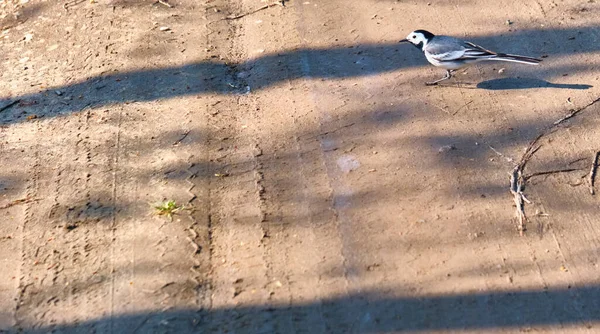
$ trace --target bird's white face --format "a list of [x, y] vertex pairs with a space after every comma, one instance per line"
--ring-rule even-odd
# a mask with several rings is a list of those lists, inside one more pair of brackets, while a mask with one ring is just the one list
[[427, 44], [427, 39], [423, 33], [414, 31], [415, 32], [411, 32], [406, 38], [406, 41], [412, 43], [412, 44], [421, 48], [426, 44]]

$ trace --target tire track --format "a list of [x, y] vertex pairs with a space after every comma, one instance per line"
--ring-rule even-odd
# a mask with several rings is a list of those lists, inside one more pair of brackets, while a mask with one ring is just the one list
[[[57, 179], [63, 175], [57, 173], [46, 163], [48, 147], [52, 147], [52, 139], [48, 145], [42, 145], [37, 139], [30, 148], [34, 157], [34, 164], [30, 172], [31, 180], [27, 191], [28, 195], [41, 199], [33, 204], [27, 206], [23, 227], [23, 234], [21, 258], [21, 275], [17, 311], [17, 326], [23, 328], [32, 328], [63, 320], [65, 315], [58, 312], [53, 306], [58, 303], [64, 303], [68, 298], [68, 287], [64, 287], [63, 273], [64, 269], [65, 251], [59, 248], [64, 241], [64, 236], [55, 224], [53, 213], [55, 208], [52, 204], [59, 196], [58, 191], [60, 183]], [[36, 126], [36, 138], [45, 138], [48, 128], [48, 124], [37, 121]]]
[[[29, 173], [34, 165], [36, 159], [34, 155], [29, 153], [29, 146], [21, 141], [13, 141], [11, 137], [21, 129], [9, 131], [3, 127], [0, 131], [0, 149], [2, 153], [0, 157], [0, 164], [3, 168], [0, 177], [0, 193], [3, 197], [0, 214], [3, 218], [3, 224], [0, 224], [0, 260], [3, 269], [0, 273], [0, 319], [0, 332], [14, 329], [17, 322], [17, 309], [20, 302], [20, 287], [23, 268], [24, 239], [23, 230], [26, 212], [31, 213], [31, 208], [38, 199], [26, 197], [33, 192], [30, 188], [32, 183]], [[16, 203], [15, 199], [25, 199]]]
[[[184, 116], [186, 120], [186, 127], [184, 139], [188, 139], [191, 149], [187, 153], [186, 165], [187, 163], [185, 182], [187, 186], [186, 190], [188, 197], [187, 201], [189, 222], [186, 228], [188, 235], [187, 239], [190, 243], [192, 249], [189, 253], [191, 280], [195, 283], [196, 301], [196, 308], [202, 311], [209, 312], [212, 304], [212, 249], [212, 228], [210, 200], [211, 193], [210, 180], [211, 171], [209, 164], [210, 155], [208, 149], [212, 131], [210, 130], [208, 112], [212, 103], [210, 97], [193, 104], [196, 108], [191, 108], [187, 110]], [[205, 31], [203, 44], [206, 52], [209, 48], [211, 36], [214, 32], [210, 27], [212, 23], [208, 18], [210, 4], [206, 3], [201, 6], [202, 16], [208, 22], [202, 27]], [[186, 76], [185, 83], [188, 87], [198, 84], [192, 78]], [[190, 134], [197, 130], [198, 135]], [[198, 152], [202, 152], [198, 158]], [[205, 320], [202, 324], [209, 322]]]
[[[251, 98], [238, 94], [231, 96], [220, 96], [208, 123], [211, 129], [212, 140], [208, 142], [211, 180], [209, 184], [210, 192], [210, 231], [209, 236], [212, 243], [212, 318], [209, 325], [210, 331], [221, 332], [248, 330], [255, 332], [273, 332], [273, 326], [270, 313], [260, 310], [268, 308], [269, 295], [265, 288], [269, 283], [268, 257], [263, 240], [265, 233], [263, 226], [264, 215], [261, 197], [262, 172], [260, 163], [256, 158], [256, 142], [251, 139], [256, 130], [251, 128], [253, 120], [248, 115], [252, 102]], [[209, 39], [209, 46], [216, 46], [221, 58], [228, 64], [233, 64], [244, 58], [245, 51], [237, 44], [230, 44], [244, 34], [243, 28], [232, 21], [221, 20], [227, 13], [240, 12], [239, 4], [229, 1], [221, 1], [214, 4], [220, 12], [209, 15], [209, 30], [221, 32], [219, 34], [211, 33]], [[234, 90], [240, 90], [247, 85], [239, 75], [241, 70], [234, 65], [229, 65], [231, 70], [226, 77], [220, 78], [221, 82], [228, 82]], [[234, 312], [236, 305], [257, 307], [255, 311], [238, 315], [234, 322], [229, 319], [230, 312], [219, 312], [220, 309], [230, 309]]]
[[[324, 307], [321, 301], [331, 296], [348, 296], [348, 279], [338, 213], [334, 206], [334, 188], [329, 174], [321, 138], [304, 140], [299, 138], [317, 138], [323, 131], [322, 117], [318, 113], [324, 109], [314, 100], [306, 100], [306, 92], [315, 93], [310, 81], [310, 65], [313, 60], [300, 53], [297, 58], [280, 65], [257, 62], [250, 68], [238, 68], [240, 75], [249, 79], [242, 85], [252, 87], [259, 86], [272, 75], [292, 78], [300, 76], [307, 79], [283, 82], [264, 92], [258, 91], [242, 98], [247, 101], [242, 124], [248, 124], [248, 136], [255, 138], [255, 155], [256, 187], [264, 218], [261, 224], [264, 235], [261, 240], [264, 250], [267, 284], [264, 288], [267, 294], [273, 333], [299, 333], [324, 332], [336, 326], [335, 319], [341, 315], [328, 305]], [[243, 34], [239, 42], [248, 53], [261, 48], [267, 43], [275, 50], [288, 48], [294, 45], [299, 48], [306, 42], [300, 35], [304, 28], [300, 24], [304, 4], [288, 4], [278, 20], [264, 20], [271, 25], [268, 32], [260, 28], [261, 15], [257, 14], [253, 19], [241, 20]], [[318, 306], [307, 309], [298, 306], [307, 303]], [[285, 41], [285, 43], [271, 45], [272, 41]]]
[[114, 144], [112, 154], [112, 163], [110, 169], [112, 173], [111, 196], [111, 205], [112, 205], [110, 225], [110, 233], [111, 241], [109, 249], [110, 282], [109, 285], [109, 324], [108, 329], [110, 333], [115, 333], [115, 325], [114, 321], [115, 315], [115, 283], [116, 279], [115, 274], [116, 270], [115, 263], [116, 232], [117, 222], [117, 184], [120, 160], [121, 138], [122, 114], [122, 109], [117, 107], [116, 128], [114, 136]]
[[[19, 276], [19, 281], [16, 304], [16, 309], [14, 314], [15, 318], [15, 328], [19, 329], [28, 326], [28, 320], [25, 315], [21, 315], [19, 310], [25, 302], [26, 295], [26, 291], [33, 283], [29, 280], [30, 275], [28, 271], [27, 261], [29, 260], [26, 250], [26, 233], [29, 233], [29, 228], [34, 215], [32, 205], [32, 203], [27, 203], [25, 207], [23, 220], [20, 228], [21, 232], [21, 236], [19, 244], [20, 255]], [[33, 165], [29, 170], [31, 171], [31, 177], [26, 188], [26, 196], [29, 198], [37, 198], [39, 188], [39, 170], [40, 166], [39, 153], [39, 147], [37, 143], [31, 146], [34, 148], [32, 154], [34, 158]]]
[[[189, 270], [193, 273], [192, 280], [196, 284], [197, 298], [196, 304], [198, 308], [206, 311], [210, 310], [211, 304], [212, 278], [210, 275], [212, 266], [212, 242], [211, 238], [212, 230], [210, 214], [210, 209], [207, 204], [210, 192], [203, 194], [198, 194], [193, 190], [202, 186], [207, 190], [205, 179], [208, 174], [207, 171], [201, 171], [195, 163], [190, 163], [187, 171], [188, 175], [185, 180], [189, 185], [187, 192], [191, 195], [187, 205], [191, 205], [189, 216], [191, 223], [187, 226], [187, 230], [190, 236], [188, 238], [192, 246], [192, 250], [189, 255], [192, 265]], [[196, 179], [199, 185], [194, 182]], [[190, 161], [194, 158], [190, 156]]]

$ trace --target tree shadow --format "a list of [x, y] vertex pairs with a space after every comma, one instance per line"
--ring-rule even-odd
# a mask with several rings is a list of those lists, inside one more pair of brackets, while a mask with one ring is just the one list
[[255, 333], [282, 333], [292, 328], [301, 332], [371, 333], [390, 332], [426, 332], [444, 330], [456, 331], [461, 330], [485, 331], [493, 329], [520, 330], [524, 331], [581, 326], [591, 329], [600, 318], [600, 289], [596, 286], [547, 289], [543, 290], [509, 291], [484, 293], [478, 292], [420, 297], [392, 297], [396, 295], [403, 295], [403, 291], [369, 291], [300, 304], [286, 305], [247, 305], [228, 308], [174, 310], [162, 312], [151, 312], [110, 316], [78, 323], [46, 326], [39, 328], [21, 328], [24, 333], [39, 333], [56, 332], [60, 333], [91, 332], [108, 329], [119, 332], [172, 332], [183, 333], [214, 332]]
[[[294, 328], [311, 332], [357, 332], [370, 333], [392, 331], [478, 330], [547, 327], [552, 326], [589, 325], [600, 317], [597, 312], [600, 291], [597, 287], [587, 288], [579, 288], [536, 291], [518, 291], [483, 293], [478, 292], [441, 296], [411, 297], [388, 297], [403, 294], [402, 290], [375, 291], [299, 304], [279, 306], [270, 304], [223, 308], [123, 314], [93, 320], [53, 326], [21, 328], [26, 333], [115, 331], [120, 332], [178, 332], [182, 333], [227, 331], [243, 333], [268, 332], [284, 332], [287, 324], [292, 323]], [[494, 144], [499, 150], [509, 150], [524, 144], [542, 127], [541, 121], [515, 125], [514, 132], [492, 131], [482, 134], [448, 136], [432, 135], [407, 139], [413, 144], [433, 146], [434, 153], [440, 145], [454, 144], [456, 148], [447, 152], [438, 152], [434, 157], [423, 155], [423, 169], [444, 173], [451, 177], [453, 167], [481, 174], [489, 183], [469, 184], [453, 190], [452, 196], [477, 197], [483, 190], [491, 198], [502, 197], [509, 191], [489, 178], [489, 172], [497, 167], [481, 163], [492, 151], [482, 145], [472, 149], [473, 143], [482, 139]], [[374, 126], [392, 132], [396, 131], [398, 126], [416, 120], [409, 115], [409, 107], [397, 106], [393, 108], [388, 106], [368, 114], [362, 109], [355, 110], [324, 126], [336, 129], [335, 124], [356, 124], [326, 133], [320, 133], [321, 129], [305, 128], [295, 134], [300, 138], [301, 151], [280, 155], [276, 158], [267, 152], [259, 157], [265, 168], [282, 169], [285, 164], [296, 167], [298, 155], [307, 154], [312, 142], [333, 138], [362, 142], [368, 145], [374, 144], [376, 139], [364, 133]], [[376, 189], [348, 194], [339, 193], [311, 194], [308, 202], [325, 204], [322, 208], [312, 205], [310, 215], [318, 215], [330, 210], [327, 198], [344, 208], [351, 202], [368, 211], [381, 202], [393, 202], [398, 193], [392, 190], [393, 185], [379, 184]], [[184, 147], [205, 136], [214, 137], [214, 133], [204, 129], [192, 131], [182, 140], [181, 130], [166, 131], [155, 138], [122, 138], [122, 145], [145, 155], [153, 155], [157, 145], [171, 148]], [[170, 165], [159, 171], [147, 166], [135, 176], [147, 179], [156, 174], [163, 174], [165, 180], [175, 181], [189, 178], [190, 174], [181, 171], [188, 170], [190, 161], [199, 172], [195, 174], [197, 178], [215, 177], [211, 172], [219, 163], [196, 158], [183, 164]], [[75, 203], [68, 207], [61, 207], [47, 216], [76, 222], [85, 216], [95, 223], [107, 220], [110, 212], [120, 209], [92, 203]], [[459, 239], [436, 240], [414, 237], [389, 239], [394, 243], [416, 243], [415, 248], [424, 250], [434, 244], [439, 247], [450, 246]], [[283, 189], [302, 189], [302, 173], [283, 175], [276, 183]], [[62, 288], [42, 290], [30, 290], [36, 297], [31, 299], [32, 304], [46, 302], [53, 294], [68, 295]], [[193, 295], [195, 286], [179, 282], [169, 286], [173, 295]], [[79, 291], [93, 289], [107, 280], [106, 276], [72, 284]], [[252, 162], [242, 161], [237, 165], [231, 165], [231, 178], [241, 177], [241, 171]], [[311, 221], [309, 216], [281, 217], [290, 225]], [[280, 203], [299, 200], [297, 195], [269, 198]], [[149, 272], [157, 265], [146, 263], [136, 269]], [[361, 275], [369, 274], [352, 267], [355, 263], [347, 263], [348, 268]], [[341, 153], [341, 148], [325, 153], [334, 156]], [[397, 245], [384, 245], [388, 251], [394, 252]], [[402, 146], [404, 142], [392, 142], [389, 147]], [[286, 134], [289, 129], [282, 129], [275, 137]], [[270, 180], [269, 170], [265, 170], [266, 179]], [[267, 197], [273, 189], [266, 186]], [[142, 204], [125, 203], [126, 207]], [[402, 196], [414, 196], [405, 192]]]
[[[90, 106], [98, 107], [115, 103], [138, 101], [151, 101], [206, 93], [233, 94], [251, 93], [287, 81], [292, 81], [303, 78], [339, 79], [373, 75], [427, 65], [425, 58], [411, 46], [392, 44], [364, 44], [322, 49], [306, 48], [278, 52], [235, 64], [212, 60], [206, 60], [181, 66], [122, 72], [99, 76], [71, 84], [42, 90], [36, 93], [0, 98], [0, 108], [18, 100], [22, 102], [1, 113], [0, 125], [23, 121], [8, 110], [33, 110], [40, 116], [54, 116], [75, 112]], [[573, 36], [589, 35], [598, 28], [588, 27], [546, 30], [536, 29], [518, 31], [506, 36], [482, 36], [469, 39], [475, 43], [492, 47], [501, 43], [511, 45], [512, 49], [502, 51], [514, 53], [525, 52], [522, 48], [526, 40], [528, 49], [552, 56], [564, 56], [582, 53], [592, 53], [600, 50], [599, 43], [581, 43]], [[483, 82], [479, 87], [485, 89], [523, 89], [536, 87], [582, 89], [591, 88], [584, 84], [570, 85], [548, 83], [540, 79], [515, 79], [509, 78]], [[559, 68], [546, 68], [543, 75], [554, 75]], [[248, 74], [252, 76], [250, 86], [244, 78]]]

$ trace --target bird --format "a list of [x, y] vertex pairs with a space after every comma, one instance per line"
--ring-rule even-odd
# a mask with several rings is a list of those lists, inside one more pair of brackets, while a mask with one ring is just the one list
[[446, 69], [446, 75], [441, 79], [430, 82], [426, 82], [426, 85], [436, 85], [440, 82], [451, 78], [454, 71], [473, 63], [492, 60], [514, 62], [532, 65], [536, 65], [540, 63], [541, 59], [524, 56], [493, 52], [473, 43], [449, 36], [435, 35], [428, 31], [419, 29], [412, 32], [404, 39], [399, 43], [410, 43], [422, 50], [428, 62], [435, 66]]

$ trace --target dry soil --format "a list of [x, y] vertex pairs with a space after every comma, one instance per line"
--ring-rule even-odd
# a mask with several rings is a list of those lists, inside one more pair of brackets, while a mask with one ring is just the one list
[[[55, 333], [374, 333], [389, 332], [460, 333], [551, 332], [559, 333], [600, 332], [600, 195], [590, 195], [589, 172], [600, 145], [600, 69], [600, 3], [596, 0], [487, 1], [483, 0], [289, 0], [282, 5], [258, 0], [171, 0], [167, 1], [87, 0], [0, 0], [0, 332]], [[445, 71], [428, 65], [419, 49], [397, 42], [416, 28], [460, 37], [497, 51], [544, 58], [540, 66], [492, 62], [466, 68], [442, 86], [425, 87], [424, 83], [442, 76]], [[541, 145], [525, 167], [526, 231], [519, 234], [508, 176], [531, 141], [561, 117], [588, 106], [539, 140]], [[172, 200], [181, 208], [170, 219], [153, 209], [157, 203]]]

